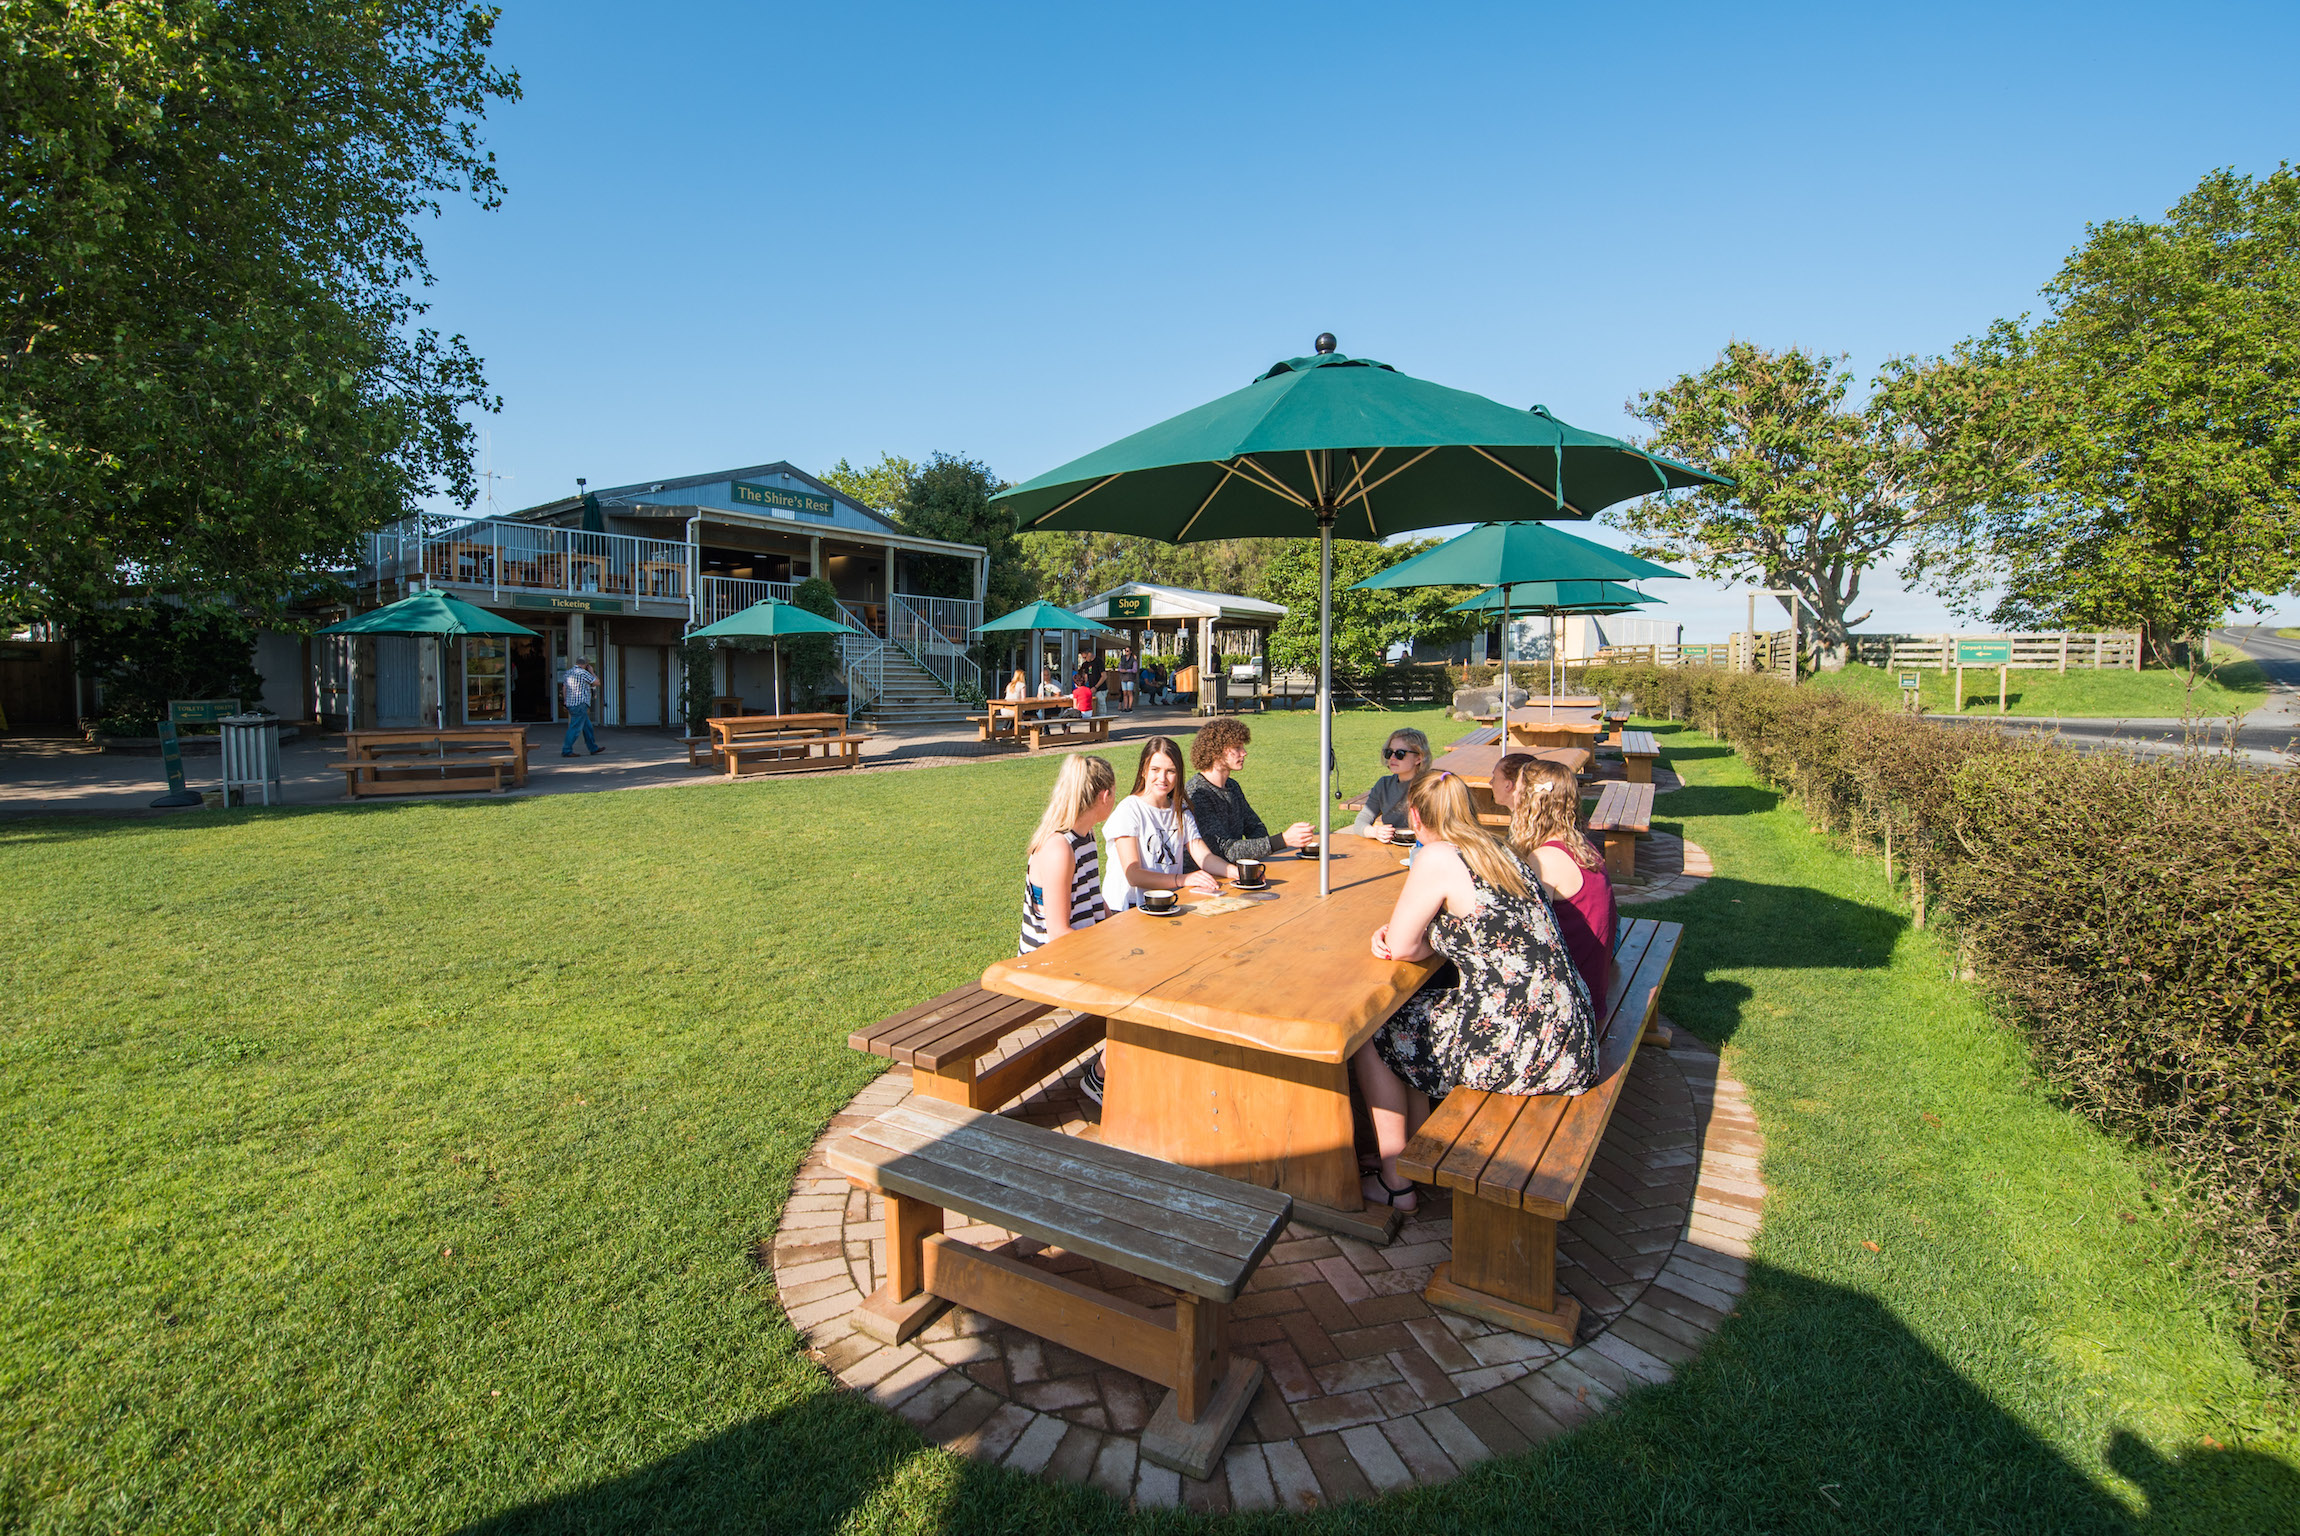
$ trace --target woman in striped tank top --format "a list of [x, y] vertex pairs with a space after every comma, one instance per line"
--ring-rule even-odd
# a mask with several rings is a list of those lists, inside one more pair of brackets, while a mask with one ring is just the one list
[[1108, 915], [1101, 888], [1100, 863], [1094, 831], [1114, 810], [1115, 773], [1109, 761], [1096, 756], [1076, 755], [1063, 759], [1050, 799], [1029, 845], [1018, 953], [1023, 955], [1076, 928], [1090, 926]]

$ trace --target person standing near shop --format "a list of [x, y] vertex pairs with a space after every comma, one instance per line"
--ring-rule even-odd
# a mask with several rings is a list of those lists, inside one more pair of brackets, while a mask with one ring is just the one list
[[561, 756], [573, 758], [578, 731], [593, 756], [604, 750], [595, 740], [590, 710], [597, 695], [599, 680], [587, 658], [579, 657], [562, 679], [562, 697], [568, 713], [568, 725]]

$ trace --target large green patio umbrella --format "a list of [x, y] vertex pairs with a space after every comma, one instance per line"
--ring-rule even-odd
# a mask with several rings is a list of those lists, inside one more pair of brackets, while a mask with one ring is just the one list
[[821, 616], [782, 599], [766, 598], [726, 618], [691, 632], [689, 639], [715, 639], [739, 637], [771, 638], [774, 658], [772, 712], [778, 716], [781, 712], [779, 639], [801, 635], [861, 634], [850, 626]]
[[[1495, 587], [1451, 607], [1453, 613], [1502, 613], [1503, 675], [1503, 712], [1507, 709], [1509, 627], [1512, 610], [1541, 614], [1552, 621], [1552, 658], [1555, 659], [1554, 620], [1561, 615], [1606, 615], [1624, 612], [1654, 600], [1631, 587], [1613, 581], [1564, 581], [1526, 583]], [[1554, 698], [1558, 688], [1553, 681], [1548, 688]]]
[[1047, 601], [1040, 600], [976, 627], [972, 634], [1030, 632], [1031, 676], [1025, 681], [1032, 690], [1037, 687], [1036, 669], [1039, 665], [1039, 633], [1047, 629], [1112, 634], [1106, 626]]
[[1332, 776], [1331, 541], [1335, 536], [1371, 540], [1478, 516], [1585, 519], [1608, 505], [1648, 492], [1718, 482], [1716, 477], [1609, 437], [1572, 428], [1539, 407], [1525, 410], [1411, 377], [1381, 363], [1339, 355], [1331, 334], [1318, 337], [1316, 355], [1279, 362], [1247, 386], [1048, 472], [993, 498], [1014, 512], [1021, 531], [1083, 530], [1130, 534], [1175, 543], [1254, 536], [1320, 538], [1320, 893], [1330, 892]]
[[[446, 594], [426, 589], [408, 597], [315, 631], [327, 635], [390, 635], [431, 636], [439, 652], [436, 670], [438, 723], [445, 727], [444, 684], [444, 641], [468, 635], [514, 635], [537, 637], [537, 632]], [[354, 692], [347, 715], [347, 728], [356, 728], [356, 696]]]

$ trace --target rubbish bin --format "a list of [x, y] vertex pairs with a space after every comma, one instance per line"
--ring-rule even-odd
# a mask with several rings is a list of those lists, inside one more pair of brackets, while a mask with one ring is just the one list
[[260, 804], [285, 803], [281, 780], [279, 725], [278, 717], [249, 713], [224, 717], [218, 722], [221, 746], [223, 799], [227, 806], [233, 801], [235, 789], [241, 804], [248, 803], [251, 790], [260, 796]]

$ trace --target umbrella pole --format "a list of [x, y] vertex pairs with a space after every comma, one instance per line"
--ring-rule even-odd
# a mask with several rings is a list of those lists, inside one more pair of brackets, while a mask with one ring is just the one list
[[1499, 701], [1499, 712], [1502, 724], [1501, 742], [1506, 753], [1510, 745], [1508, 692], [1510, 684], [1510, 623], [1509, 588], [1504, 584], [1503, 616], [1500, 645], [1502, 668]]
[[772, 712], [778, 716], [782, 713], [780, 687], [780, 660], [778, 639], [771, 646], [773, 658], [773, 687], [771, 701]]
[[1331, 680], [1331, 566], [1332, 520], [1326, 516], [1320, 518], [1319, 706], [1319, 893], [1322, 899], [1330, 894], [1331, 830], [1333, 795], [1333, 760], [1332, 747], [1333, 703]]

